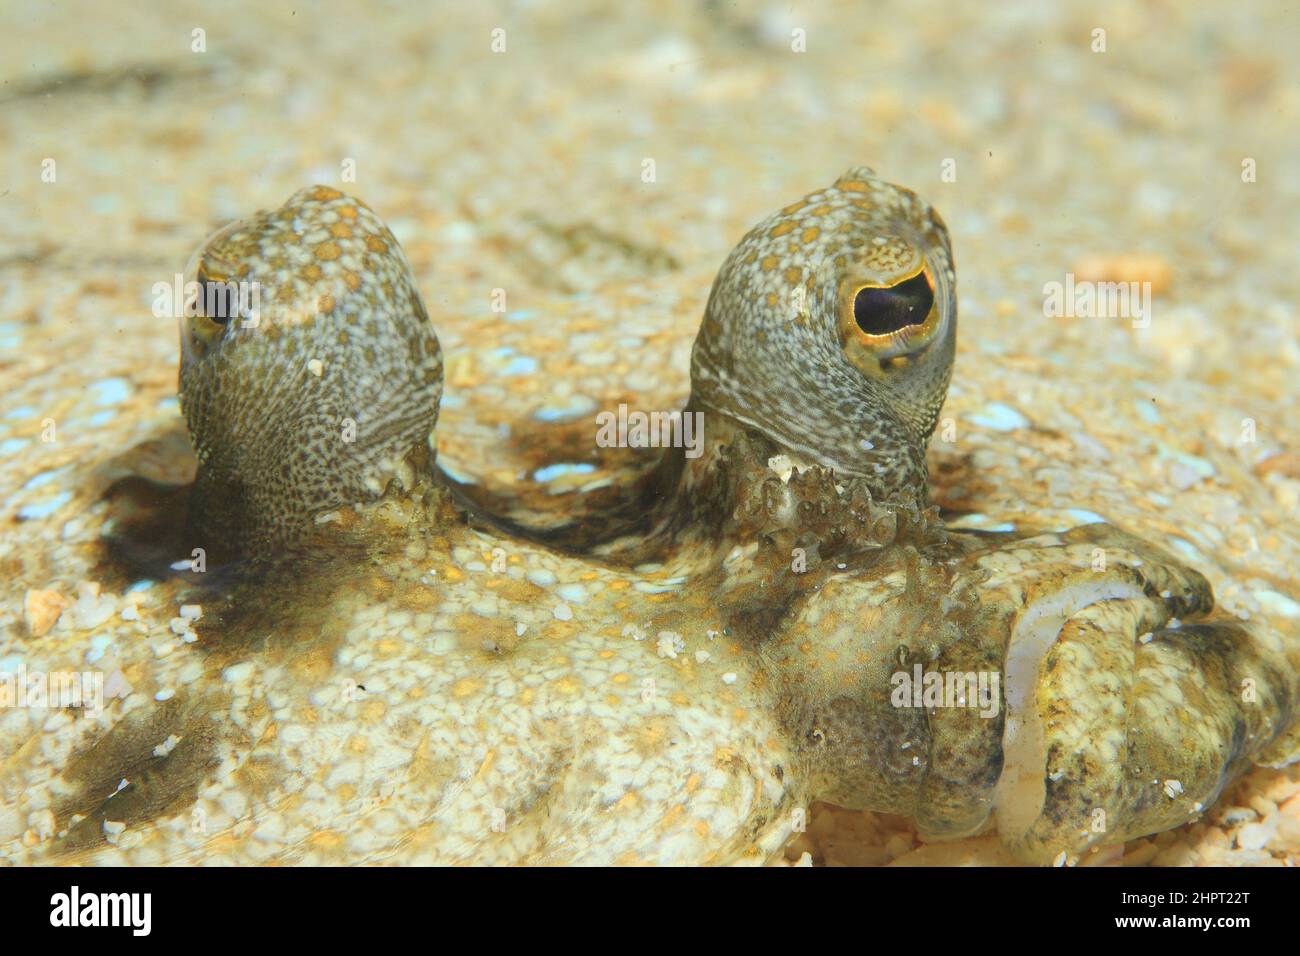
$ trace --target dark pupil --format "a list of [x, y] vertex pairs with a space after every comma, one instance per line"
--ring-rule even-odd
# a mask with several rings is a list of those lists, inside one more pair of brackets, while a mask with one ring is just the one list
[[890, 288], [864, 288], [857, 293], [854, 303], [854, 317], [860, 329], [869, 335], [882, 335], [897, 331], [909, 325], [924, 323], [932, 307], [934, 295], [923, 272]]
[[236, 304], [231, 301], [232, 287], [227, 283], [208, 280], [203, 285], [203, 291], [204, 295], [202, 305], [204, 315], [211, 320], [220, 324], [228, 322]]

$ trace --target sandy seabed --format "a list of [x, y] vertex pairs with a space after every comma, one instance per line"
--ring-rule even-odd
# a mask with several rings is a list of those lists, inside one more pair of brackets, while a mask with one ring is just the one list
[[[1300, 566], [1299, 275], [1294, 235], [1300, 211], [1300, 68], [1293, 53], [1300, 13], [1288, 3], [1191, 4], [763, 4], [656, 3], [653, 20], [616, 4], [578, 2], [522, 8], [469, 4], [359, 16], [340, 3], [299, 10], [253, 2], [215, 15], [207, 6], [14, 2], [0, 12], [0, 204], [0, 591], [0, 659], [22, 653], [34, 613], [69, 629], [93, 629], [101, 596], [115, 614], [134, 602], [87, 583], [101, 494], [119, 454], [177, 424], [174, 325], [149, 314], [152, 284], [169, 280], [210, 230], [255, 208], [274, 207], [302, 185], [355, 173], [348, 187], [383, 215], [405, 247], [448, 355], [448, 389], [439, 431], [447, 464], [501, 483], [525, 480], [514, 463], [491, 456], [496, 422], [615, 395], [666, 408], [687, 392], [688, 352], [714, 271], [734, 242], [757, 218], [863, 162], [927, 197], [946, 217], [956, 257], [961, 321], [957, 369], [945, 411], [956, 437], [930, 449], [937, 501], [990, 528], [1026, 513], [1064, 528], [1094, 514], [1169, 548], [1209, 577], [1222, 607], [1300, 641]], [[1300, 856], [1300, 768], [1252, 771], [1196, 823], [1077, 861], [1083, 865], [1293, 865]], [[1008, 864], [992, 836], [927, 846], [904, 819], [818, 806], [784, 855], [792, 864]], [[544, 382], [500, 356], [483, 302], [492, 287], [512, 288], [511, 309], [543, 317], [600, 296], [609, 326], [560, 344], [519, 322], [510, 348], [543, 363]], [[1045, 286], [1068, 277], [1151, 282], [1150, 322], [1044, 314]], [[641, 322], [655, 359], [618, 353], [626, 323]], [[507, 53], [490, 52], [492, 30], [506, 28]], [[46, 420], [59, 422], [59, 441], [41, 441]], [[194, 29], [205, 29], [206, 50], [194, 52]], [[81, 595], [84, 619], [63, 608]]]

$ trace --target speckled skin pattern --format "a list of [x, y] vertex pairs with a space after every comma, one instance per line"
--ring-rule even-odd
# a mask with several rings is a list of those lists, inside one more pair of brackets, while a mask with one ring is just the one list
[[[692, 395], [700, 407], [721, 411], [766, 434], [808, 460], [847, 476], [864, 477], [878, 499], [925, 494], [924, 447], [936, 423], [951, 373], [956, 329], [955, 278], [947, 233], [937, 214], [912, 192], [877, 179], [869, 168], [851, 169], [828, 188], [813, 193], [773, 214], [750, 231], [730, 254], [717, 276], [692, 355]], [[857, 329], [844, 329], [846, 292], [867, 285], [888, 287], [916, 273], [923, 266], [936, 283], [937, 327], [925, 331], [935, 342], [920, 358], [884, 357], [860, 344]]]
[[[751, 231], [719, 275], [694, 354], [691, 406], [706, 413], [705, 454], [691, 461], [670, 450], [647, 486], [660, 494], [640, 524], [622, 528], [623, 548], [656, 538], [657, 561], [633, 564], [598, 534], [553, 550], [462, 503], [423, 456], [435, 410], [399, 416], [412, 425], [386, 452], [403, 463], [378, 501], [371, 482], [323, 488], [320, 453], [306, 455], [307, 483], [270, 484], [268, 499], [233, 495], [231, 466], [203, 474], [212, 462], [244, 462], [234, 396], [266, 388], [259, 412], [297, 401], [303, 381], [336, 410], [358, 408], [352, 389], [369, 367], [434, 369], [437, 345], [395, 245], [378, 269], [379, 287], [402, 295], [339, 300], [364, 327], [375, 309], [395, 322], [329, 359], [355, 376], [305, 381], [281, 374], [286, 338], [304, 359], [320, 355], [338, 326], [286, 320], [313, 313], [315, 288], [296, 298], [275, 253], [339, 202], [310, 189], [232, 233], [262, 257], [224, 260], [282, 291], [277, 335], [239, 340], [226, 331], [182, 378], [182, 391], [204, 383], [207, 415], [185, 394], [202, 476], [191, 496], [221, 495], [221, 515], [193, 501], [194, 530], [257, 560], [234, 584], [196, 582], [205, 608], [192, 652], [169, 652], [142, 668], [143, 642], [119, 648], [121, 668], [144, 683], [90, 722], [56, 714], [49, 725], [9, 727], [12, 757], [0, 767], [0, 851], [14, 859], [92, 862], [763, 862], [777, 853], [815, 799], [909, 815], [932, 838], [996, 831], [1020, 859], [1041, 863], [1194, 819], [1250, 762], [1288, 757], [1298, 682], [1279, 635], [1215, 615], [1208, 582], [1161, 551], [1103, 523], [1057, 532], [972, 533], [945, 529], [926, 503], [921, 456], [951, 371], [955, 315], [950, 257], [942, 225], [920, 200], [857, 169]], [[852, 294], [861, 288], [889, 288], [924, 273], [934, 285], [933, 310], [900, 341], [856, 337]], [[1000, 675], [996, 714], [963, 706], [899, 707], [891, 696], [894, 675], [914, 668]], [[256, 466], [274, 469], [299, 454], [291, 418]], [[289, 559], [241, 530], [265, 514], [293, 545]], [[835, 224], [797, 253], [809, 216]], [[782, 312], [782, 295], [802, 286], [805, 311]]]
[[247, 552], [282, 547], [301, 531], [312, 514], [340, 504], [377, 497], [410, 448], [432, 434], [443, 384], [440, 347], [399, 246], [385, 225], [365, 205], [325, 186], [300, 190], [283, 208], [228, 226], [204, 245], [192, 277], [205, 289], [212, 282], [256, 283], [257, 314], [186, 317], [181, 332], [180, 398], [199, 464], [193, 514], [196, 546], [217, 546]]

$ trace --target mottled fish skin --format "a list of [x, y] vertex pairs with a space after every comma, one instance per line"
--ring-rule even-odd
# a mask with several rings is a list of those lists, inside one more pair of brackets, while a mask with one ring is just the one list
[[[729, 631], [762, 650], [757, 663], [775, 690], [771, 703], [816, 798], [909, 814], [935, 837], [974, 832], [996, 817], [1009, 848], [1033, 861], [1175, 825], [1195, 816], [1287, 723], [1297, 688], [1285, 661], [1235, 623], [1208, 618], [1214, 603], [1207, 582], [1164, 554], [1103, 525], [1028, 541], [944, 534], [929, 512], [925, 452], [953, 371], [957, 318], [952, 251], [943, 221], [925, 201], [860, 166], [763, 220], [741, 239], [716, 276], [692, 355], [690, 410], [706, 416], [705, 453], [695, 462], [670, 449], [651, 485], [660, 493], [640, 528], [705, 591], [713, 591]], [[215, 515], [229, 528], [232, 495], [211, 490], [267, 470], [285, 480], [261, 483], [239, 525], [270, 528], [274, 536], [241, 534], [244, 547], [283, 540], [307, 514], [378, 494], [394, 466], [422, 447], [435, 423], [442, 371], [437, 342], [396, 241], [365, 205], [318, 186], [216, 238], [200, 256], [208, 274], [257, 278], [268, 292], [265, 327], [250, 337], [200, 321], [187, 340], [181, 392], [201, 463], [196, 515]], [[1057, 629], [1029, 687], [1002, 688], [1002, 705], [991, 719], [942, 708], [901, 713], [889, 703], [890, 677], [904, 657], [1007, 676], [1016, 636], [1045, 614]], [[343, 447], [334, 433], [344, 413], [368, 424], [374, 439]], [[769, 550], [717, 574], [717, 554], [765, 540]], [[1160, 709], [1175, 699], [1201, 711], [1194, 736]], [[260, 445], [258, 428], [227, 429], [256, 416], [287, 422], [270, 445]], [[893, 310], [899, 290], [914, 290], [919, 315]], [[1229, 691], [1242, 678], [1262, 691], [1246, 704]], [[308, 359], [324, 360], [329, 375], [313, 382], [304, 371]], [[308, 395], [321, 414], [302, 423], [297, 401]], [[1086, 559], [1098, 545], [1112, 560], [1095, 572]], [[798, 575], [786, 567], [790, 553], [813, 554]], [[777, 455], [798, 466], [796, 475], [777, 477]], [[1163, 635], [1154, 646], [1136, 643], [1141, 630]], [[902, 568], [906, 587], [880, 587]], [[1202, 620], [1182, 633], [1179, 617]]]
[[[310, 515], [378, 495], [404, 461], [428, 446], [442, 389], [442, 360], [437, 340], [399, 244], [367, 206], [327, 186], [298, 191], [283, 207], [228, 226], [205, 244], [196, 257], [199, 280], [256, 283], [262, 296], [259, 323], [194, 317], [183, 326], [180, 397], [200, 464], [193, 509], [194, 532], [244, 554], [280, 549], [308, 529]], [[768, 437], [792, 454], [866, 488], [875, 500], [924, 504], [928, 494], [924, 455], [951, 377], [956, 335], [955, 279], [946, 229], [930, 205], [860, 166], [762, 221], [742, 239], [719, 269], [692, 356], [692, 409], [729, 418]], [[855, 321], [855, 294], [870, 288], [886, 294], [910, 280], [925, 283], [928, 306], [900, 328], [869, 335]]]
[[313, 515], [341, 505], [376, 498], [412, 452], [427, 446], [436, 423], [443, 379], [441, 350], [404, 256], [393, 234], [367, 206], [330, 187], [318, 186], [300, 190], [277, 211], [260, 213], [222, 229], [196, 254], [192, 277], [205, 289], [209, 283], [236, 282], [255, 292], [255, 316], [195, 315], [182, 321], [179, 397], [199, 461], [191, 517], [196, 543], [245, 554], [273, 552], [301, 537]]
[[[723, 552], [757, 534], [772, 534], [776, 525], [819, 538], [822, 553], [879, 547], [882, 520], [922, 525], [929, 495], [925, 455], [952, 375], [957, 327], [955, 279], [948, 233], [937, 213], [914, 193], [879, 179], [868, 167], [855, 167], [829, 185], [772, 214], [748, 232], [726, 258], [716, 276], [691, 356], [691, 394], [684, 413], [702, 423], [702, 449], [689, 456], [683, 448], [669, 449], [639, 487], [631, 484], [623, 505], [535, 538], [577, 552], [632, 564]], [[828, 478], [799, 511], [788, 486], [767, 463], [774, 459]], [[757, 524], [735, 520], [740, 513], [763, 516]]]
[[[763, 220], [745, 236], [726, 259], [715, 281], [692, 355], [692, 393], [694, 406], [726, 414], [770, 437], [794, 453], [841, 475], [861, 478], [877, 500], [924, 498], [927, 486], [924, 451], [938, 418], [952, 372], [956, 335], [955, 276], [947, 230], [936, 212], [914, 193], [877, 178], [869, 168], [860, 167]], [[933, 291], [932, 318], [886, 335], [868, 335], [853, 323], [854, 294], [865, 287], [894, 288], [920, 273]]]
[[[341, 508], [347, 519], [319, 530], [313, 565], [242, 582], [196, 624], [203, 670], [168, 701], [108, 709], [109, 728], [62, 755], [62, 780], [51, 780], [38, 747], [18, 747], [0, 770], [3, 792], [38, 795], [40, 827], [66, 836], [18, 843], [22, 824], [0, 813], [0, 849], [18, 859], [288, 862], [668, 863], [761, 862], [778, 852], [812, 800], [905, 814], [935, 839], [998, 829], [1004, 845], [1024, 861], [1046, 862], [1193, 820], [1252, 761], [1282, 757], [1299, 696], [1294, 641], [1216, 614], [1208, 581], [1158, 549], [1103, 523], [1062, 531], [974, 534], [942, 528], [927, 500], [924, 454], [952, 369], [956, 320], [951, 252], [942, 222], [921, 200], [860, 167], [757, 225], [722, 265], [693, 354], [691, 404], [706, 415], [706, 448], [697, 460], [670, 450], [654, 477], [660, 497], [638, 533], [656, 537], [666, 563], [655, 571], [630, 567], [602, 547], [558, 553], [520, 535], [469, 526], [432, 469], [429, 445], [441, 392], [442, 356], [407, 265], [391, 233], [360, 203], [324, 186], [300, 191], [282, 208], [226, 228], [200, 250], [195, 271], [208, 279], [258, 281], [263, 293], [257, 328], [196, 316], [182, 330], [181, 398], [199, 459], [191, 533], [240, 555], [271, 556], [309, 532], [318, 512]], [[1001, 678], [990, 714], [968, 706], [900, 707], [892, 697], [895, 675], [915, 668]], [[376, 619], [394, 613], [418, 621], [426, 640], [373, 635]], [[122, 666], [144, 680], [173, 664], [132, 646]], [[372, 675], [363, 694], [327, 692], [363, 661]], [[501, 551], [504, 565], [466, 574], [473, 556]], [[212, 812], [214, 834], [192, 837], [197, 811]], [[565, 602], [562, 581], [585, 582], [577, 610]], [[361, 437], [342, 439], [344, 417]]]
[[[969, 836], [995, 824], [1004, 847], [1025, 862], [1042, 864], [1080, 858], [1089, 848], [1116, 844], [1196, 820], [1240, 774], [1257, 762], [1285, 760], [1296, 750], [1285, 734], [1294, 727], [1300, 692], [1295, 641], [1216, 612], [1206, 578], [1149, 544], [1106, 524], [1089, 524], [1065, 532], [980, 536], [951, 532], [945, 549], [892, 548], [869, 574], [833, 574], [763, 648], [781, 721], [804, 759], [811, 792], [832, 804], [908, 815], [929, 840]], [[967, 677], [968, 706], [898, 707], [894, 679], [918, 666], [928, 675], [997, 675], [996, 711], [982, 714]]]

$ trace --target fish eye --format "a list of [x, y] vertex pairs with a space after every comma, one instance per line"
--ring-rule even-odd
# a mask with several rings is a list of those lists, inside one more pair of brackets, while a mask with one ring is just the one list
[[934, 275], [926, 265], [922, 264], [909, 275], [894, 281], [880, 282], [848, 281], [841, 285], [839, 327], [842, 345], [851, 361], [868, 375], [903, 364], [926, 349], [942, 331], [944, 314], [937, 296], [938, 287]]
[[221, 247], [245, 226], [243, 221], [236, 220], [226, 224], [211, 234], [191, 255], [185, 267], [186, 287], [186, 299], [184, 305], [185, 319], [202, 319], [206, 321], [193, 324], [192, 328], [204, 335], [213, 335], [227, 327], [231, 319], [241, 315], [242, 302], [240, 287], [219, 263], [213, 260], [213, 249], [218, 257], [226, 254]]
[[232, 314], [232, 289], [228, 283], [211, 277], [200, 264], [196, 278], [199, 286], [198, 314], [212, 322], [224, 326], [229, 322]]
[[854, 320], [861, 331], [868, 336], [883, 336], [899, 332], [909, 326], [918, 326], [924, 324], [934, 304], [934, 293], [927, 275], [923, 271], [890, 287], [863, 287], [856, 292], [853, 303]]

